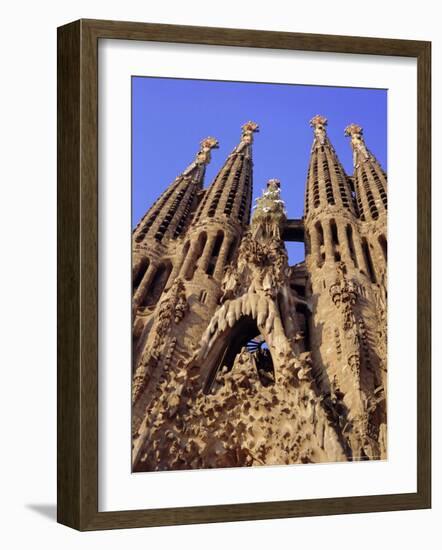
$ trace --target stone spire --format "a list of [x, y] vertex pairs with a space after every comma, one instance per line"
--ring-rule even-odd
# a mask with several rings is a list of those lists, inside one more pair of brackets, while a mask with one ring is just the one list
[[353, 123], [346, 127], [345, 131], [345, 135], [351, 137], [351, 145], [353, 153], [354, 175], [354, 183], [356, 198], [358, 206], [360, 218], [363, 221], [377, 220], [381, 216], [386, 215], [387, 209], [387, 177], [374, 155], [368, 150], [363, 137], [363, 129], [358, 125]]
[[[376, 459], [386, 459], [386, 377], [387, 369], [386, 216], [360, 218], [352, 196], [352, 187], [326, 134], [327, 119], [318, 115], [311, 120], [314, 135], [306, 193], [306, 209], [303, 221], [306, 254], [302, 277], [296, 278], [288, 262], [282, 229], [288, 227], [278, 179], [269, 180], [249, 222], [252, 187], [252, 141], [258, 125], [251, 123], [244, 125], [241, 139], [206, 192], [198, 190], [191, 217], [180, 238], [164, 238], [159, 242], [152, 233], [134, 247], [133, 263], [136, 268], [138, 253], [142, 263], [140, 284], [134, 284], [133, 407], [132, 411], [133, 471], [170, 470]], [[355, 180], [364, 183], [362, 168], [377, 165], [361, 139], [361, 129], [349, 129], [355, 151]], [[195, 176], [210, 158], [211, 146], [202, 148], [196, 160], [180, 177]]]
[[218, 147], [218, 141], [212, 137], [208, 137], [201, 141], [200, 148], [195, 159], [175, 180], [163, 193], [148, 211], [135, 229], [133, 235], [135, 243], [142, 243], [146, 238], [152, 238], [159, 242], [169, 238], [177, 238], [184, 230], [188, 224], [197, 194], [202, 189], [206, 165], [211, 161], [211, 150]]
[[206, 191], [189, 228], [183, 250], [182, 257], [184, 258], [180, 273], [187, 281], [192, 281], [196, 271], [203, 272], [217, 282], [219, 287], [224, 269], [231, 260], [236, 251], [243, 233], [249, 222], [253, 184], [252, 183], [252, 150], [253, 134], [258, 131], [258, 125], [253, 122], [248, 122], [242, 126], [242, 133], [240, 142], [230, 155], [210, 186]]
[[314, 138], [312, 147], [306, 187], [305, 204], [305, 217], [312, 215], [319, 209], [329, 206], [347, 210], [353, 214], [356, 214], [355, 206], [353, 200], [348, 178], [327, 135], [326, 128], [328, 119], [320, 115], [316, 115], [310, 121], [310, 125], [314, 131]]
[[240, 142], [229, 156], [223, 166], [206, 192], [205, 196], [199, 207], [195, 217], [194, 223], [198, 223], [201, 219], [214, 218], [238, 222], [244, 226], [249, 223], [252, 192], [252, 146], [254, 133], [259, 131], [259, 126], [250, 120], [242, 126], [242, 133]]
[[[309, 280], [307, 296], [312, 305], [312, 312], [309, 322], [310, 344], [312, 352], [313, 372], [321, 391], [342, 400], [346, 410], [344, 435], [352, 452], [352, 459], [379, 458], [384, 453], [383, 428], [385, 417], [384, 401], [382, 397], [382, 367], [374, 345], [378, 325], [373, 284], [376, 280], [369, 234], [374, 232], [360, 220], [352, 196], [349, 181], [326, 134], [326, 118], [318, 115], [309, 122], [315, 131], [307, 182], [304, 223], [307, 245], [306, 264]], [[376, 389], [379, 393], [379, 401], [370, 400]], [[357, 154], [367, 156], [362, 147]]]

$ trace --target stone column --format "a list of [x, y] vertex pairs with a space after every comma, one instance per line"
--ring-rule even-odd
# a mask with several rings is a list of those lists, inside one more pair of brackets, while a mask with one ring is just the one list
[[205, 273], [209, 264], [217, 236], [216, 235], [211, 235], [207, 240], [204, 249], [199, 262], [199, 268]]
[[320, 262], [321, 259], [320, 254], [319, 240], [318, 239], [317, 230], [315, 226], [312, 226], [312, 227], [309, 233], [310, 237], [310, 252], [311, 256], [316, 262]]
[[221, 280], [223, 273], [228, 252], [231, 244], [234, 238], [225, 235], [217, 260], [215, 268], [213, 277], [217, 280]]
[[326, 261], [334, 262], [334, 248], [331, 230], [330, 225], [330, 220], [326, 220], [322, 224], [324, 237], [324, 241]]
[[369, 277], [369, 271], [366, 258], [364, 252], [362, 248], [361, 240], [359, 234], [354, 231], [353, 234], [353, 241], [355, 249], [355, 252], [359, 268], [361, 270]]
[[143, 264], [143, 261], [149, 262], [150, 261], [146, 259], [141, 256], [139, 256], [134, 262], [132, 268], [132, 282], [136, 279]]
[[173, 267], [169, 277], [164, 288], [164, 290], [168, 290], [168, 289], [176, 278], [177, 277], [180, 270], [182, 264], [178, 258], [176, 258], [175, 264]]
[[339, 248], [341, 256], [341, 260], [348, 266], [353, 266], [353, 262], [350, 254], [350, 250], [345, 225], [342, 225], [342, 223], [337, 223], [337, 231], [339, 244]]
[[180, 272], [180, 276], [184, 278], [186, 278], [186, 274], [190, 266], [195, 260], [195, 258], [194, 258], [197, 245], [197, 240], [193, 240], [191, 243], [189, 250], [188, 250], [186, 258], [183, 263]]
[[151, 263], [144, 276], [133, 298], [133, 310], [134, 314], [139, 306], [145, 298], [147, 292], [158, 267]]

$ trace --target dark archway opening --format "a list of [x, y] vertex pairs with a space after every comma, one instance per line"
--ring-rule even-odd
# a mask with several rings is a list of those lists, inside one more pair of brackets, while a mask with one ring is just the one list
[[133, 293], [137, 290], [149, 266], [149, 261], [147, 258], [143, 258], [139, 265], [137, 270], [134, 272], [133, 277]]
[[253, 356], [261, 383], [265, 386], [271, 385], [274, 381], [274, 369], [273, 362], [270, 351], [264, 339], [259, 332], [255, 319], [250, 316], [243, 316], [232, 329], [229, 335], [228, 341], [226, 345], [222, 347], [206, 380], [204, 387], [206, 393], [210, 392], [217, 373], [225, 366], [230, 371], [233, 367], [237, 355], [239, 355], [244, 347]]
[[155, 305], [158, 301], [165, 287], [172, 269], [172, 264], [168, 261], [161, 264], [156, 271], [150, 286], [147, 290], [143, 301], [141, 305], [145, 307], [149, 307]]

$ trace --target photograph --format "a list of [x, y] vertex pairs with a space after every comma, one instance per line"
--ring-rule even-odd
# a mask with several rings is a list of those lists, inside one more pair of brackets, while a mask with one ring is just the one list
[[132, 149], [132, 472], [310, 464], [388, 459], [387, 376], [387, 89], [149, 77], [141, 75], [131, 77]]

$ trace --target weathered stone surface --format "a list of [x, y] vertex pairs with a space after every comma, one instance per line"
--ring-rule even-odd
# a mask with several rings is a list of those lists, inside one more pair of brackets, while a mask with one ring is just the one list
[[[205, 164], [210, 161], [210, 150], [218, 145], [214, 137], [203, 141], [195, 162], [179, 177], [148, 212], [134, 232], [134, 287], [133, 470], [144, 471], [379, 459], [387, 457], [386, 402], [387, 341], [386, 175], [364, 143], [361, 128], [353, 123], [345, 131], [351, 138], [355, 170], [352, 180], [345, 173], [326, 134], [327, 119], [318, 115], [311, 120], [314, 136], [307, 182], [303, 231], [306, 247], [306, 261], [289, 267], [284, 242], [286, 214], [278, 180], [270, 180], [250, 219], [252, 189], [252, 142], [258, 126], [250, 121], [243, 126], [241, 139], [210, 187], [202, 191]], [[149, 230], [156, 223], [157, 232]]]

